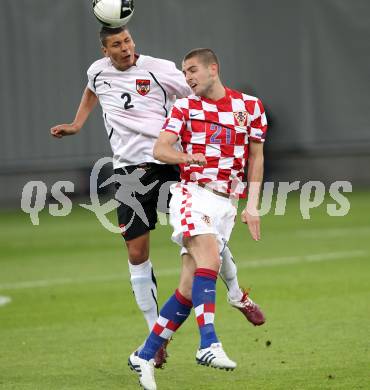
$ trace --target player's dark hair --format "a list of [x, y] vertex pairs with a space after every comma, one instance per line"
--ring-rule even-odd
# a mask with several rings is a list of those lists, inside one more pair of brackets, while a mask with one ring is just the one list
[[196, 57], [205, 65], [208, 66], [208, 65], [216, 63], [218, 65], [218, 69], [220, 69], [220, 66], [218, 58], [214, 51], [208, 48], [196, 48], [187, 53], [184, 58], [183, 61]]
[[105, 48], [106, 46], [106, 39], [110, 36], [114, 35], [119, 34], [125, 31], [128, 31], [128, 28], [125, 26], [123, 26], [115, 28], [109, 28], [105, 26], [102, 26], [99, 35], [101, 43]]

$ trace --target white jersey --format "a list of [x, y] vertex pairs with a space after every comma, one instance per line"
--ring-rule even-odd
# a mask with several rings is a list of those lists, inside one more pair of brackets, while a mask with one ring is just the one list
[[183, 74], [178, 70], [173, 62], [140, 54], [135, 65], [124, 71], [117, 70], [113, 65], [110, 59], [106, 57], [98, 60], [91, 65], [87, 72], [88, 78], [87, 87], [98, 97], [103, 113], [104, 122], [110, 141], [113, 154], [113, 163], [114, 169], [130, 165], [134, 165], [146, 162], [158, 162], [153, 157], [153, 148], [169, 111], [176, 98], [186, 97], [191, 93], [191, 89], [187, 85]]

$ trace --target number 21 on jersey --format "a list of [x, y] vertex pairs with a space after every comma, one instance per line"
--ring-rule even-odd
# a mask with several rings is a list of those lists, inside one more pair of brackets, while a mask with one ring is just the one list
[[232, 129], [216, 124], [212, 123], [208, 125], [210, 126], [206, 126], [207, 139], [209, 135], [209, 143], [212, 144], [231, 144], [232, 138]]

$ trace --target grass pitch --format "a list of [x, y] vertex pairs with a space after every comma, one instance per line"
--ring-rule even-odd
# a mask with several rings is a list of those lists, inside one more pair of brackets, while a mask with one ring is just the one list
[[[268, 322], [258, 329], [251, 326], [238, 311], [228, 306], [225, 299], [226, 291], [220, 280], [218, 284], [216, 327], [228, 355], [239, 364], [234, 372], [219, 371], [195, 365], [195, 353], [198, 343], [198, 332], [193, 315], [178, 332], [169, 347], [170, 358], [165, 370], [156, 372], [157, 385], [160, 390], [221, 389], [368, 389], [370, 385], [370, 255], [369, 192], [350, 194], [351, 212], [345, 217], [328, 217], [325, 204], [313, 211], [311, 220], [302, 220], [297, 197], [289, 197], [286, 216], [275, 216], [271, 213], [262, 219], [263, 239], [258, 243], [252, 242], [245, 226], [237, 222], [230, 245], [239, 268], [239, 278], [242, 285], [252, 288], [252, 298], [262, 306]], [[27, 215], [19, 212], [1, 212], [0, 217], [0, 301], [10, 297], [11, 302], [0, 307], [0, 389], [57, 390], [138, 389], [137, 378], [127, 367], [127, 357], [143, 340], [147, 332], [142, 316], [135, 305], [128, 281], [127, 258], [121, 238], [104, 230], [92, 213], [75, 206], [70, 216], [57, 218], [42, 213], [39, 227], [32, 226]], [[152, 236], [151, 257], [156, 269], [161, 304], [176, 289], [179, 267], [178, 248], [170, 242], [171, 227], [159, 226]]]

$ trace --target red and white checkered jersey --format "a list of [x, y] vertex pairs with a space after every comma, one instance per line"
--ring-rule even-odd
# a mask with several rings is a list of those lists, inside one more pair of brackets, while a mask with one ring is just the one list
[[250, 140], [257, 142], [264, 142], [267, 129], [267, 122], [264, 107], [259, 99], [231, 89], [225, 88], [226, 96], [216, 101], [193, 95], [176, 101], [161, 131], [167, 131], [178, 135], [184, 152], [190, 154], [201, 153], [205, 155], [207, 162], [206, 166], [188, 165], [181, 165], [181, 178], [183, 183], [192, 182], [204, 183], [211, 188], [221, 192], [239, 196], [244, 193], [245, 186], [243, 182], [245, 164], [248, 158], [248, 144]]
[[115, 168], [147, 162], [158, 162], [153, 157], [153, 147], [171, 107], [175, 100], [175, 96], [181, 98], [191, 94], [191, 90], [186, 83], [184, 75], [178, 70], [173, 62], [140, 54], [135, 65], [124, 71], [117, 70], [113, 65], [110, 59], [106, 57], [94, 62], [87, 71], [88, 79], [87, 87], [97, 96], [103, 111], [103, 117], [113, 153], [113, 164]]

